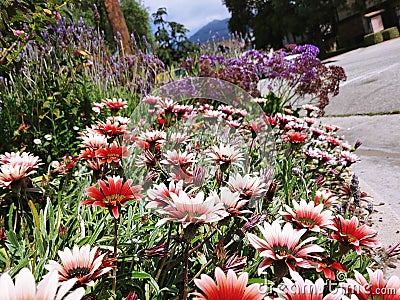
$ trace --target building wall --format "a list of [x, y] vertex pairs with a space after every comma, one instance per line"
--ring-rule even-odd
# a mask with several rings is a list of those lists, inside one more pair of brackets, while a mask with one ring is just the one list
[[338, 31], [338, 48], [342, 48], [349, 47], [356, 45], [362, 42], [365, 34], [365, 30], [361, 14], [357, 14], [347, 18], [339, 22]]
[[[363, 42], [364, 35], [372, 32], [371, 18], [376, 16], [375, 12], [382, 11], [378, 13], [382, 18], [383, 25], [385, 29], [391, 27], [400, 25], [400, 0], [388, 0], [384, 1], [380, 0], [365, 0], [363, 6], [356, 6], [356, 0], [347, 0], [347, 5], [337, 8], [338, 23], [338, 48], [349, 47], [355, 46]], [[374, 15], [369, 17], [369, 14]]]

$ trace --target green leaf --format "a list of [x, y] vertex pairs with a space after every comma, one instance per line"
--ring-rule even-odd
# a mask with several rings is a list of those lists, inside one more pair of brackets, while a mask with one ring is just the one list
[[149, 279], [149, 284], [151, 285], [157, 295], [160, 291], [160, 289], [157, 283], [151, 275], [145, 272], [141, 272], [133, 271], [131, 275], [133, 279]]
[[131, 273], [133, 274], [131, 275], [133, 279], [148, 279], [153, 277], [149, 274], [144, 272], [139, 272], [135, 271]]

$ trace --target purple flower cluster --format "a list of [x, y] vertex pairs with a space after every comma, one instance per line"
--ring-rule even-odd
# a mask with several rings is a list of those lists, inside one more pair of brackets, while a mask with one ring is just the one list
[[282, 94], [278, 95], [284, 102], [308, 95], [318, 100], [318, 107], [323, 113], [323, 110], [329, 102], [329, 95], [337, 95], [339, 91], [339, 86], [340, 82], [346, 80], [346, 76], [343, 68], [336, 66], [327, 66], [321, 62], [317, 56], [319, 53], [319, 49], [312, 45], [301, 45], [279, 50], [272, 53], [261, 67], [262, 78], [267, 79], [273, 83], [284, 84], [289, 87], [285, 90], [286, 94]]
[[192, 59], [187, 60], [181, 65], [190, 75], [222, 79], [237, 85], [244, 89], [254, 97], [260, 96], [260, 92], [257, 86], [258, 82], [262, 79], [266, 79], [268, 83], [267, 87], [269, 91], [273, 92], [282, 99], [283, 104], [292, 106], [301, 98], [307, 96], [318, 101], [317, 105], [322, 113], [329, 101], [329, 95], [338, 95], [340, 82], [346, 80], [346, 76], [342, 67], [334, 66], [325, 66], [317, 56], [320, 50], [315, 46], [306, 44], [307, 45], [289, 45], [285, 48], [271, 53], [265, 53], [254, 50], [250, 50], [243, 53], [241, 57], [227, 59], [219, 55], [204, 55], [199, 58], [198, 62]]
[[257, 84], [260, 79], [258, 75], [258, 66], [251, 61], [241, 58], [234, 58], [226, 59], [225, 57], [218, 55], [204, 55], [199, 58], [198, 62], [192, 59], [189, 59], [182, 63], [181, 67], [185, 69], [189, 74], [190, 76], [207, 77], [215, 78], [227, 81], [236, 85], [242, 88], [248, 92], [254, 97], [260, 96], [260, 92], [257, 88]]

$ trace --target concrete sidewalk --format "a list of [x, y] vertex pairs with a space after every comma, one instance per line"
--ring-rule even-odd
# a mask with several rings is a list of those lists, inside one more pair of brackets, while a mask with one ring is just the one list
[[[378, 230], [378, 238], [386, 247], [400, 241], [400, 101], [400, 37], [368, 47], [360, 48], [344, 54], [329, 58], [325, 63], [344, 67], [347, 77], [347, 81], [341, 84], [339, 95], [331, 99], [325, 111], [329, 118], [323, 118], [324, 122], [330, 123], [342, 127], [339, 133], [353, 146], [356, 140], [360, 140], [363, 144], [356, 152], [362, 161], [354, 165], [353, 170], [359, 177], [362, 190], [373, 196], [376, 212], [371, 215], [371, 220], [374, 228]], [[400, 276], [400, 264], [396, 262], [397, 268], [386, 267], [386, 276], [393, 275]]]
[[[336, 125], [342, 127], [338, 133], [343, 136], [352, 146], [359, 139], [363, 144], [355, 153], [361, 158], [361, 162], [354, 165], [353, 170], [359, 177], [362, 191], [366, 192], [374, 198], [375, 211], [371, 216], [372, 225], [378, 232], [378, 239], [387, 247], [400, 241], [400, 126], [400, 114], [395, 114], [391, 115], [363, 116], [336, 117], [322, 118], [323, 122]], [[393, 259], [390, 264], [386, 264], [384, 269], [386, 276], [395, 275], [400, 276], [400, 264], [398, 260]]]

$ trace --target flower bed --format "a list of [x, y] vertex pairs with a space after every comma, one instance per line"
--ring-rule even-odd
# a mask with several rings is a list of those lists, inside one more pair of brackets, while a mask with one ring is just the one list
[[[318, 118], [330, 97], [338, 93], [339, 83], [346, 78], [342, 68], [324, 66], [317, 57], [318, 49], [309, 45], [292, 47], [269, 54], [250, 51], [234, 59], [210, 55], [186, 61], [183, 66], [188, 73], [186, 78], [161, 83], [157, 82], [160, 63], [151, 57], [139, 53], [141, 72], [132, 74], [124, 57], [120, 61], [127, 71], [114, 87], [131, 90], [132, 96], [125, 99], [101, 97], [88, 98], [92, 110], [70, 123], [63, 122], [61, 113], [51, 120], [68, 128], [67, 132], [53, 130], [45, 145], [37, 143], [21, 146], [19, 132], [15, 150], [0, 154], [0, 268], [5, 272], [0, 278], [0, 289], [7, 299], [33, 298], [58, 299], [225, 299], [319, 298], [334, 299], [379, 297], [395, 300], [400, 294], [400, 282], [396, 276], [384, 280], [381, 270], [371, 270], [371, 261], [380, 249], [382, 260], [399, 249], [383, 249], [376, 239], [377, 232], [364, 223], [373, 209], [370, 197], [361, 191], [351, 166], [360, 159], [353, 153], [361, 144], [349, 145], [337, 133], [338, 127], [321, 123]], [[77, 51], [82, 75], [90, 84], [104, 81], [91, 81], [87, 75], [97, 70], [108, 72], [109, 61], [88, 52]], [[69, 138], [63, 148], [70, 152], [60, 159], [57, 151], [45, 151], [53, 138], [62, 144], [58, 134]], [[44, 117], [31, 123], [39, 133], [41, 121], [56, 110], [61, 103], [48, 100], [49, 113], [43, 108]], [[262, 95], [258, 85], [261, 79], [269, 79], [268, 92]], [[316, 105], [298, 105], [308, 94]], [[9, 94], [15, 86], [8, 82], [1, 92]], [[22, 109], [33, 93], [17, 102]], [[154, 79], [151, 73], [155, 61], [158, 67]], [[6, 102], [3, 111], [11, 112]], [[20, 131], [29, 135], [29, 127]], [[148, 84], [142, 82], [144, 78], [150, 78]]]

